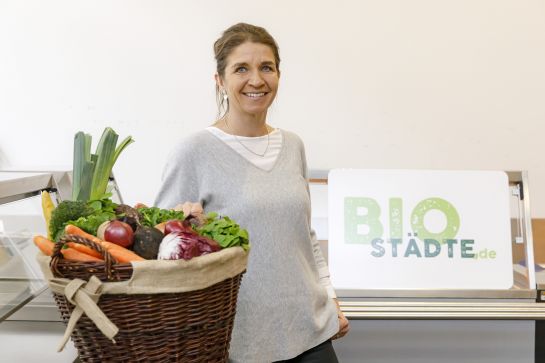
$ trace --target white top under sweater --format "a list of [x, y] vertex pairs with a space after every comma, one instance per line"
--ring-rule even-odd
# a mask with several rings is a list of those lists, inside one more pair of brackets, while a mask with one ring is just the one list
[[[213, 126], [211, 126], [206, 128], [206, 129], [228, 145], [255, 165], [260, 168], [267, 171], [272, 170], [282, 146], [282, 133], [276, 128], [267, 135], [254, 137], [235, 136]], [[262, 156], [255, 154], [262, 154], [266, 153]], [[253, 150], [253, 153], [247, 149]], [[267, 148], [267, 143], [269, 144]]]
[[171, 208], [183, 201], [200, 202], [206, 211], [214, 211], [232, 218], [249, 231], [250, 249], [247, 271], [243, 277], [238, 296], [236, 313], [229, 353], [231, 363], [262, 363], [290, 359], [332, 337], [339, 329], [336, 305], [320, 281], [320, 276], [328, 273], [328, 268], [310, 225], [310, 198], [307, 179], [307, 166], [303, 143], [296, 134], [282, 130], [282, 147], [273, 168], [268, 171], [258, 168], [208, 131], [203, 130], [186, 138], [177, 144], [167, 161], [163, 176], [163, 182], [154, 205], [164, 208]]

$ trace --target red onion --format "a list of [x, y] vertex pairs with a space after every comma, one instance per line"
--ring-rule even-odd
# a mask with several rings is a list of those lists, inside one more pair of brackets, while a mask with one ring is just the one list
[[181, 232], [196, 233], [192, 228], [190, 224], [189, 223], [185, 223], [180, 220], [173, 219], [166, 222], [164, 229], [164, 234], [166, 235], [175, 232]]
[[126, 223], [116, 220], [112, 220], [114, 221], [105, 222], [99, 227], [97, 237], [106, 241], [114, 243], [126, 248], [130, 247], [133, 243], [134, 233], [130, 225]]

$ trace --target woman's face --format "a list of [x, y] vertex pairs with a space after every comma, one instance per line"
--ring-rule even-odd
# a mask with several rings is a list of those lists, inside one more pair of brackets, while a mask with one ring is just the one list
[[277, 92], [279, 77], [279, 73], [276, 67], [274, 55], [269, 46], [259, 43], [247, 42], [240, 45], [234, 49], [227, 59], [227, 63], [223, 78], [216, 74], [216, 80], [219, 86], [226, 91], [229, 98], [229, 111], [230, 117], [265, 116], [268, 108], [272, 104]]

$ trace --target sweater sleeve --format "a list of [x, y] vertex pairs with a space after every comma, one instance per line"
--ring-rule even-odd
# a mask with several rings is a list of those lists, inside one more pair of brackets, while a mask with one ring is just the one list
[[[318, 240], [315, 231], [311, 227], [310, 232], [311, 241], [314, 257], [318, 271], [320, 284], [326, 289], [329, 297], [331, 298], [335, 298], [337, 297], [333, 286], [330, 279], [330, 272], [324, 257]], [[303, 165], [303, 174], [307, 182], [307, 190], [310, 200], [310, 192], [308, 182], [309, 178], [308, 167], [307, 165], [305, 151], [303, 143], [301, 141], [301, 149]], [[309, 223], [310, 226], [310, 220]]]
[[330, 275], [329, 270], [322, 253], [321, 248], [317, 239], [315, 231], [311, 228], [311, 238], [314, 256], [318, 270], [320, 283], [327, 291], [329, 298], [337, 298], [336, 294], [330, 279]]
[[162, 182], [154, 203], [155, 206], [167, 209], [173, 208], [177, 205], [187, 201], [194, 202], [200, 202], [198, 190], [198, 177], [196, 173], [195, 162], [195, 149], [192, 149], [190, 142], [183, 141], [174, 148], [169, 155], [162, 175]]

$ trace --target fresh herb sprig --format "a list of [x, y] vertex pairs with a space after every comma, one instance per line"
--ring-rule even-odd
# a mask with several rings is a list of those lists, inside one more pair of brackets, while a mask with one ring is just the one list
[[202, 235], [210, 238], [216, 241], [224, 248], [237, 246], [241, 246], [245, 251], [249, 251], [249, 236], [247, 230], [241, 228], [238, 224], [228, 217], [225, 216], [219, 217], [215, 211], [207, 214], [207, 222], [201, 227], [197, 227], [197, 232]]
[[156, 225], [173, 219], [184, 220], [184, 215], [182, 211], [177, 211], [171, 210], [161, 209], [157, 207], [147, 207], [143, 208], [139, 208], [138, 211], [142, 216], [141, 220], [141, 224], [145, 226], [152, 227], [156, 226]]

